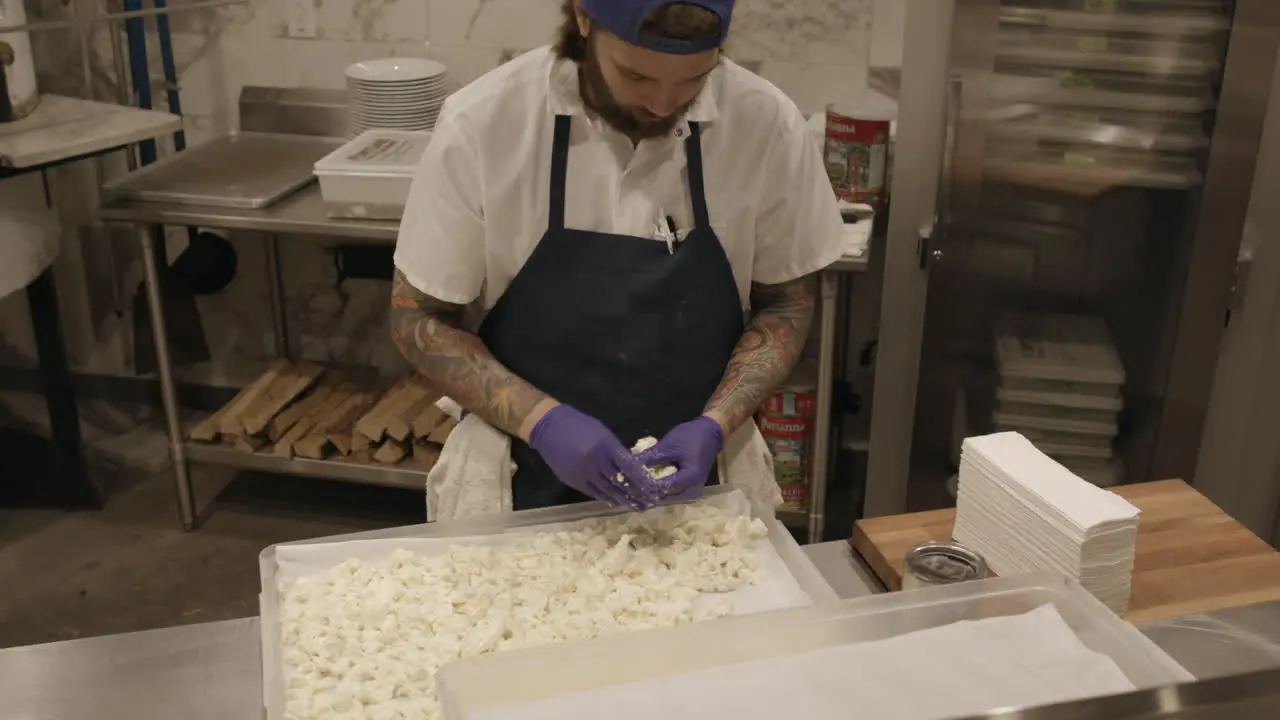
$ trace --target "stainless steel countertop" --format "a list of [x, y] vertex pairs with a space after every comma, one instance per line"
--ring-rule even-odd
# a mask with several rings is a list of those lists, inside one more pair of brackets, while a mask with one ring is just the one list
[[[257, 617], [0, 650], [0, 720], [48, 720], [180, 718], [187, 720], [243, 720], [262, 717], [259, 624]], [[1280, 646], [1280, 602], [1139, 627], [1197, 677], [1215, 677], [1280, 664], [1280, 657], [1273, 655]], [[845, 542], [806, 546], [805, 551], [843, 598], [876, 592], [856, 566]]]
[[[105, 221], [200, 227], [208, 229], [251, 231], [283, 235], [307, 235], [363, 241], [372, 244], [395, 243], [399, 229], [399, 221], [337, 219], [328, 217], [318, 184], [313, 182], [274, 204], [260, 209], [232, 208], [116, 199], [107, 201], [99, 209], [99, 217]], [[846, 257], [832, 265], [831, 269], [838, 272], [866, 272], [870, 259], [865, 255], [861, 257]]]
[[400, 223], [393, 221], [334, 219], [328, 217], [317, 183], [312, 183], [274, 204], [261, 209], [248, 209], [137, 201], [117, 199], [106, 202], [99, 208], [99, 217], [105, 221], [131, 222], [199, 227], [213, 229], [252, 231], [284, 235], [289, 234], [308, 235], [368, 241], [374, 243], [394, 243], [397, 237]]

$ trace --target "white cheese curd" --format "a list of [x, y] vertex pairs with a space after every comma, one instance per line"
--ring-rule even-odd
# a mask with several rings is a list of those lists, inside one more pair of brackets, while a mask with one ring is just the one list
[[572, 530], [519, 536], [504, 546], [458, 545], [435, 557], [399, 550], [380, 563], [347, 560], [321, 575], [280, 583], [282, 643], [286, 688], [286, 718], [434, 719], [443, 717], [436, 693], [434, 671], [451, 660], [505, 649], [592, 638], [603, 634], [676, 625], [726, 616], [733, 611], [732, 600], [719, 595], [757, 582], [761, 576], [760, 559], [751, 544], [768, 536], [761, 520], [738, 516], [707, 505], [680, 505], [595, 520]]
[[[663, 465], [665, 466], [647, 467], [646, 470], [652, 479], [664, 479], [676, 473], [678, 468], [674, 465]], [[650, 449], [658, 444], [658, 440], [653, 437], [645, 437], [638, 440], [632, 448], [632, 453], [636, 455]], [[617, 479], [620, 484], [626, 484], [622, 475], [618, 474]]]

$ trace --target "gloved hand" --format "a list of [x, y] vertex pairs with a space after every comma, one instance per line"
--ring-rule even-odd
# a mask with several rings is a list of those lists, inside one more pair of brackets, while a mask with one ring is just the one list
[[655, 482], [641, 463], [602, 422], [570, 406], [561, 404], [548, 411], [531, 429], [529, 445], [540, 454], [563, 484], [596, 499], [638, 510], [646, 509], [656, 504], [661, 493]]
[[664, 500], [678, 502], [694, 500], [701, 496], [717, 456], [723, 448], [725, 440], [723, 431], [716, 421], [704, 415], [675, 427], [653, 447], [637, 455], [637, 459], [646, 467], [655, 468], [666, 465], [676, 465], [677, 473], [657, 481]]

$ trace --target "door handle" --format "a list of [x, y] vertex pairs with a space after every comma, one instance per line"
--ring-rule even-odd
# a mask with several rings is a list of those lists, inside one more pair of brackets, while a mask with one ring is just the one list
[[1224, 325], [1229, 326], [1233, 318], [1237, 316], [1242, 310], [1249, 284], [1253, 259], [1252, 252], [1249, 248], [1240, 252], [1234, 271], [1233, 281], [1231, 286], [1229, 302]]
[[926, 223], [917, 230], [919, 269], [925, 269], [931, 264], [937, 264], [945, 259], [945, 251], [941, 248], [936, 246], [935, 238], [937, 231], [937, 219]]
[[945, 98], [946, 118], [943, 126], [942, 155], [940, 160], [938, 185], [933, 218], [923, 224], [918, 231], [919, 268], [924, 269], [945, 259], [945, 250], [942, 246], [951, 223], [951, 185], [954, 168], [963, 89], [963, 79], [959, 74], [952, 74], [948, 79]]

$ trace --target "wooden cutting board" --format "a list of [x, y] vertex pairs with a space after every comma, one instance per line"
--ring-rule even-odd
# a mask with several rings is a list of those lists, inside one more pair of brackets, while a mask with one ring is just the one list
[[[1115, 488], [1115, 492], [1141, 509], [1130, 607], [1125, 619], [1136, 624], [1280, 599], [1280, 554], [1182, 480], [1166, 480]], [[890, 590], [900, 590], [902, 561], [910, 547], [931, 540], [950, 540], [955, 519], [955, 509], [859, 520], [851, 544]]]

